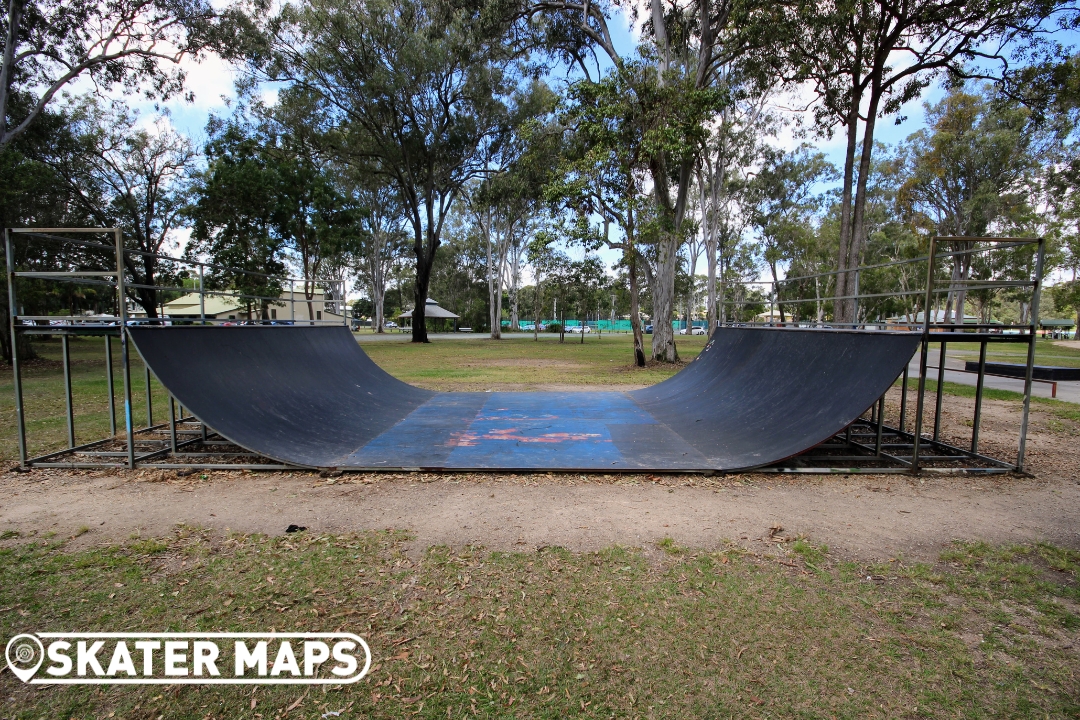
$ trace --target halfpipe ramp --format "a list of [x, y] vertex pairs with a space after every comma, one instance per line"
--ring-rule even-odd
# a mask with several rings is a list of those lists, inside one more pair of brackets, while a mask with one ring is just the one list
[[668, 471], [673, 470], [730, 471], [770, 464], [807, 450], [842, 430], [872, 404], [899, 375], [919, 344], [919, 334], [759, 328], [720, 328], [696, 359], [674, 377], [648, 388], [629, 392], [432, 392], [400, 382], [374, 364], [345, 327], [185, 326], [128, 328], [138, 350], [158, 379], [195, 417], [234, 443], [275, 460], [307, 467], [353, 469]]

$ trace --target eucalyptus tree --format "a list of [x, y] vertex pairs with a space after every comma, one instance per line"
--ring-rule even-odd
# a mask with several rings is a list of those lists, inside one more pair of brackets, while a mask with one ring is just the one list
[[158, 257], [175, 241], [174, 234], [184, 223], [184, 214], [190, 200], [191, 180], [199, 156], [190, 139], [172, 129], [166, 117], [158, 117], [151, 128], [141, 126], [138, 116], [121, 103], [104, 104], [91, 97], [85, 97], [68, 109], [78, 145], [73, 151], [53, 157], [53, 166], [66, 183], [70, 198], [93, 223], [101, 227], [123, 228], [125, 247], [138, 252], [124, 255], [124, 264], [133, 281], [128, 287], [131, 298], [140, 304], [150, 318], [158, 317], [160, 295], [155, 285], [178, 269]]
[[[1046, 160], [1051, 138], [1040, 125], [1032, 122], [1030, 113], [1025, 107], [1000, 95], [987, 86], [956, 87], [940, 102], [926, 106], [926, 127], [911, 135], [902, 147], [906, 176], [900, 191], [901, 203], [914, 222], [930, 229], [937, 235], [983, 237], [1031, 213], [1031, 203], [1040, 183], [1037, 176]], [[966, 297], [965, 284], [977, 259], [971, 252], [952, 256], [951, 287], [946, 303], [944, 322], [950, 322], [955, 306], [955, 321], [962, 324]], [[974, 242], [958, 242], [954, 250], [973, 250]]]
[[405, 213], [396, 190], [382, 178], [372, 175], [363, 175], [355, 184], [360, 229], [359, 246], [354, 267], [372, 301], [373, 330], [378, 333], [385, 333], [385, 302], [387, 285], [392, 268], [407, 254], [409, 237], [406, 227]]
[[763, 15], [772, 15], [771, 45], [756, 57], [764, 64], [771, 65], [785, 80], [811, 83], [819, 100], [813, 109], [820, 133], [828, 135], [838, 126], [844, 127], [846, 141], [841, 200], [840, 238], [837, 257], [836, 320], [843, 323], [854, 322], [854, 270], [863, 260], [866, 240], [866, 204], [877, 119], [898, 113], [904, 104], [915, 98], [939, 76], [1001, 79], [1013, 60], [1058, 53], [1057, 46], [1045, 37], [1057, 27], [1075, 27], [1078, 4], [1073, 0], [1032, 3], [1025, 0], [913, 0], [897, 3], [880, 0], [842, 0], [830, 4], [807, 0], [791, 0], [758, 6]]
[[[806, 246], [812, 244], [815, 236], [813, 224], [824, 198], [816, 191], [821, 184], [833, 178], [835, 171], [822, 154], [811, 152], [805, 146], [792, 153], [776, 150], [769, 153], [757, 175], [750, 183], [750, 221], [761, 242], [762, 256], [771, 272], [774, 298], [779, 302], [781, 298], [780, 263], [790, 264], [805, 253]], [[786, 322], [784, 304], [779, 304], [781, 322]]]
[[0, 147], [6, 147], [38, 120], [57, 94], [78, 81], [88, 81], [98, 88], [137, 91], [154, 98], [163, 99], [183, 91], [185, 75], [179, 63], [186, 58], [200, 58], [209, 47], [229, 45], [232, 34], [208, 0], [8, 0], [6, 14], [0, 21]]
[[719, 320], [723, 320], [724, 282], [725, 274], [723, 264], [728, 254], [729, 245], [741, 242], [746, 224], [746, 214], [742, 210], [747, 182], [760, 158], [767, 137], [775, 135], [779, 127], [778, 117], [769, 108], [772, 87], [756, 87], [754, 82], [741, 83], [733, 77], [735, 70], [730, 68], [725, 71], [730, 83], [738, 89], [731, 102], [720, 111], [709, 128], [709, 137], [702, 149], [695, 172], [698, 205], [697, 209], [707, 265], [706, 296], [707, 328], [714, 328]]
[[[589, 51], [603, 54], [614, 65], [605, 82], [618, 86], [631, 113], [612, 107], [614, 115], [636, 123], [640, 129], [642, 163], [648, 173], [655, 225], [652, 281], [654, 333], [652, 340], [652, 356], [659, 361], [677, 361], [672, 324], [678, 254], [687, 232], [683, 225], [689, 205], [692, 180], [700, 149], [707, 135], [703, 125], [728, 101], [723, 70], [762, 42], [762, 34], [767, 28], [754, 19], [753, 7], [730, 0], [695, 0], [685, 4], [670, 0], [652, 0], [646, 11], [640, 57], [623, 55], [614, 43], [608, 22], [614, 6], [589, 0], [537, 0], [528, 5], [525, 16], [546, 18], [549, 42], [564, 58], [579, 61]], [[631, 16], [637, 20], [636, 6], [631, 6]], [[585, 62], [578, 64], [588, 72]], [[591, 76], [584, 83], [595, 82]]]
[[[208, 289], [231, 289], [250, 296], [277, 297], [283, 289], [282, 279], [287, 274], [285, 241], [274, 229], [277, 198], [277, 175], [273, 156], [267, 155], [264, 144], [254, 128], [238, 116], [227, 122], [213, 120], [209, 126], [210, 138], [205, 149], [207, 168], [197, 176], [193, 203], [189, 211], [193, 237], [184, 254], [193, 259], [208, 260], [216, 265], [204, 279]], [[264, 301], [260, 303], [261, 317], [267, 318], [268, 304]]]
[[503, 5], [496, 2], [455, 3], [448, 0], [374, 0], [360, 4], [351, 0], [312, 0], [301, 5], [285, 4], [275, 16], [262, 18], [265, 46], [250, 57], [256, 76], [297, 86], [319, 99], [323, 122], [341, 134], [343, 146], [351, 157], [394, 184], [403, 202], [412, 232], [416, 272], [412, 342], [427, 342], [424, 310], [433, 263], [447, 217], [468, 182], [485, 171], [481, 146], [506, 133], [509, 98], [519, 85], [514, 42], [506, 39], [511, 26]]
[[511, 303], [511, 328], [517, 328], [516, 301], [527, 237], [541, 224], [544, 208], [544, 190], [553, 166], [557, 164], [561, 149], [561, 128], [553, 122], [551, 115], [558, 98], [545, 84], [534, 82], [514, 96], [510, 106], [506, 133], [482, 146], [487, 166], [483, 179], [473, 183], [465, 197], [467, 207], [483, 238], [487, 252], [487, 276], [492, 339], [500, 339], [503, 290], [508, 285]]
[[[646, 366], [640, 304], [639, 270], [644, 272], [647, 283], [652, 286], [656, 276], [647, 251], [642, 247], [643, 239], [656, 235], [651, 230], [656, 216], [653, 205], [645, 191], [649, 177], [648, 156], [645, 151], [644, 126], [640, 121], [640, 109], [628, 89], [629, 77], [637, 65], [609, 75], [596, 82], [581, 82], [572, 84], [560, 113], [560, 122], [566, 127], [568, 139], [560, 161], [555, 167], [546, 191], [548, 202], [576, 216], [576, 232], [571, 234], [590, 251], [602, 245], [622, 253], [622, 265], [628, 269], [631, 326], [634, 338], [634, 357], [637, 367]], [[593, 215], [601, 217], [601, 229], [590, 226]]]
[[[300, 269], [309, 318], [315, 318], [314, 299], [320, 281], [343, 270], [359, 239], [362, 208], [351, 190], [347, 171], [321, 157], [325, 140], [312, 131], [287, 97], [268, 113], [256, 112], [253, 119], [239, 113], [228, 123], [212, 122], [207, 150], [208, 166], [197, 185], [197, 198], [189, 213], [194, 221], [194, 242], [189, 249], [190, 255], [207, 257], [219, 265], [276, 276], [259, 280], [259, 276], [242, 273], [214, 277], [214, 281], [229, 283], [237, 289], [260, 290], [247, 294], [273, 296], [280, 292], [282, 271], [290, 266]], [[262, 300], [262, 313], [268, 312], [267, 301]]]

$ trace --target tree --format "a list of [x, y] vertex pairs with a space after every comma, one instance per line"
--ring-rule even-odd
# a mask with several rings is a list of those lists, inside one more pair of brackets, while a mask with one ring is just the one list
[[372, 329], [378, 333], [385, 333], [385, 297], [390, 271], [405, 254], [408, 248], [408, 235], [405, 229], [406, 222], [400, 200], [395, 189], [376, 176], [365, 176], [357, 184], [356, 191], [358, 198], [360, 225], [363, 231], [360, 237], [360, 247], [355, 268], [372, 300]]
[[[326, 159], [333, 147], [333, 141], [307, 121], [315, 110], [304, 94], [284, 91], [274, 108], [254, 107], [250, 118], [241, 109], [230, 122], [211, 121], [210, 169], [199, 189], [201, 197], [192, 215], [203, 223], [197, 238], [204, 240], [215, 234], [218, 240], [202, 249], [216, 253], [233, 254], [226, 244], [232, 239], [244, 245], [257, 239], [266, 253], [294, 265], [302, 277], [309, 318], [316, 318], [312, 301], [320, 283], [342, 275], [359, 247], [361, 206], [355, 194], [350, 169]], [[326, 298], [330, 300], [339, 283], [325, 283]], [[242, 256], [238, 267], [247, 267]], [[230, 185], [230, 176], [240, 185]]]
[[[1030, 112], [1019, 104], [992, 92], [990, 87], [955, 88], [940, 102], [926, 107], [927, 127], [910, 136], [904, 146], [907, 178], [902, 187], [900, 197], [907, 213], [921, 215], [913, 221], [933, 229], [934, 234], [945, 236], [985, 237], [1005, 219], [1030, 213], [1028, 200], [1044, 153], [1044, 139], [1038, 126], [1030, 121]], [[966, 296], [965, 283], [969, 280], [975, 255], [969, 251], [952, 256], [951, 285], [945, 308], [944, 322], [951, 322], [955, 302], [955, 322], [962, 325]], [[949, 249], [962, 252], [974, 250], [974, 242], [957, 242]]]
[[761, 138], [773, 132], [777, 121], [765, 109], [770, 92], [747, 92], [736, 98], [720, 112], [700, 155], [695, 173], [696, 186], [698, 190], [698, 213], [707, 266], [706, 297], [706, 314], [709, 333], [723, 319], [724, 285], [724, 262], [729, 247], [742, 239], [746, 216], [740, 212], [749, 169], [756, 163], [761, 146]]
[[[268, 156], [253, 129], [238, 117], [229, 122], [212, 121], [209, 128], [211, 137], [206, 147], [207, 167], [197, 178], [194, 206], [189, 210], [193, 225], [192, 240], [185, 253], [192, 258], [205, 257], [217, 265], [206, 279], [208, 288], [231, 289], [245, 295], [276, 298], [282, 292], [282, 279], [286, 274], [285, 240], [273, 229], [277, 198], [276, 175], [272, 156]], [[267, 318], [268, 304], [265, 300], [260, 302], [261, 316]]]
[[534, 281], [534, 323], [533, 327], [534, 341], [538, 341], [538, 335], [542, 318], [545, 281], [556, 276], [559, 268], [568, 265], [569, 261], [564, 254], [556, 250], [552, 246], [555, 239], [549, 231], [541, 230], [533, 238], [527, 246], [527, 258], [533, 269]]
[[[601, 244], [622, 252], [622, 264], [628, 271], [635, 364], [640, 367], [646, 366], [640, 309], [639, 268], [643, 270], [650, 286], [656, 276], [640, 243], [643, 229], [647, 235], [654, 216], [653, 205], [643, 191], [649, 172], [644, 148], [643, 127], [637, 120], [638, 108], [629, 98], [615, 73], [597, 82], [582, 82], [571, 86], [568, 100], [561, 109], [560, 120], [568, 129], [569, 139], [546, 190], [548, 202], [565, 209], [576, 218], [576, 229], [571, 235], [588, 250], [596, 250]], [[592, 215], [601, 217], [601, 228], [592, 228]], [[622, 235], [613, 237], [613, 225]]]
[[159, 292], [156, 287], [162, 279], [176, 272], [176, 268], [158, 258], [172, 240], [172, 235], [180, 226], [190, 198], [190, 181], [197, 154], [189, 139], [174, 131], [165, 118], [157, 118], [153, 130], [138, 127], [138, 117], [120, 103], [104, 106], [89, 96], [73, 108], [72, 119], [79, 137], [79, 150], [57, 159], [56, 168], [67, 183], [71, 197], [98, 226], [123, 228], [126, 247], [137, 252], [124, 254], [124, 265], [132, 280], [126, 287], [132, 298], [141, 305], [149, 318], [158, 318]]
[[829, 135], [838, 124], [845, 128], [846, 143], [837, 267], [836, 322], [854, 323], [854, 269], [862, 262], [866, 240], [866, 204], [876, 124], [878, 118], [895, 113], [943, 73], [953, 78], [976, 77], [999, 80], [1013, 55], [1029, 57], [1056, 50], [1043, 36], [1057, 21], [1068, 25], [1076, 22], [1073, 0], [1032, 3], [1016, 0], [923, 0], [897, 4], [880, 0], [846, 0], [836, 3], [819, 3], [808, 0], [759, 5], [759, 12], [771, 18], [773, 43], [758, 57], [788, 81], [813, 83], [818, 97], [815, 114], [819, 132]]
[[0, 67], [0, 150], [6, 147], [38, 120], [56, 94], [80, 78], [87, 78], [100, 89], [120, 86], [131, 92], [141, 88], [147, 96], [163, 99], [182, 91], [185, 76], [178, 63], [186, 57], [198, 57], [208, 48], [231, 36], [206, 0], [9, 0], [0, 32], [2, 63]]
[[394, 184], [404, 203], [412, 230], [416, 270], [412, 342], [427, 342], [424, 310], [433, 264], [448, 214], [467, 183], [484, 171], [481, 145], [506, 133], [508, 98], [516, 88], [513, 49], [504, 40], [510, 27], [499, 2], [457, 4], [444, 0], [377, 0], [359, 5], [349, 0], [314, 0], [301, 6], [287, 5], [264, 24], [269, 52], [252, 56], [253, 65], [262, 78], [298, 85], [318, 99], [323, 121], [342, 134], [342, 149]]
[[[821, 197], [814, 192], [818, 184], [831, 178], [835, 171], [821, 153], [812, 153], [805, 146], [794, 152], [773, 151], [767, 155], [764, 164], [750, 184], [749, 193], [752, 203], [750, 214], [752, 226], [756, 229], [763, 248], [763, 257], [771, 272], [773, 283], [773, 297], [779, 304], [781, 286], [777, 265], [785, 262], [789, 264], [804, 254], [806, 247], [814, 242], [815, 236], [812, 220], [821, 205]], [[780, 302], [779, 307], [781, 322], [786, 322], [784, 304]]]
[[[580, 61], [582, 48], [587, 42], [608, 56], [614, 67], [605, 80], [609, 86], [617, 86], [623, 106], [634, 109], [632, 113], [619, 109], [619, 103], [612, 104], [613, 116], [636, 122], [640, 130], [642, 159], [650, 176], [655, 225], [652, 280], [653, 316], [652, 357], [669, 363], [678, 360], [671, 321], [674, 311], [676, 266], [679, 250], [686, 238], [685, 219], [696, 160], [707, 135], [702, 126], [728, 102], [723, 71], [758, 43], [764, 25], [741, 21], [749, 18], [733, 0], [684, 4], [652, 0], [644, 28], [648, 42], [642, 46], [641, 61], [624, 57], [615, 46], [607, 22], [608, 5], [584, 0], [539, 0], [528, 7], [526, 16], [544, 15], [552, 18], [548, 40], [561, 54]], [[586, 83], [593, 83], [586, 70]]]
[[[52, 227], [85, 226], [93, 223], [79, 203], [72, 202], [67, 183], [56, 170], [57, 159], [76, 151], [79, 145], [69, 114], [49, 109], [42, 113], [37, 123], [0, 150], [0, 223], [5, 227]], [[73, 314], [85, 309], [101, 313], [115, 313], [115, 292], [104, 286], [49, 282], [23, 278], [18, 281], [19, 314], [44, 315], [63, 308]], [[68, 270], [99, 269], [109, 256], [99, 251], [30, 240], [18, 234], [12, 236], [15, 265], [20, 270]], [[11, 332], [1, 332], [0, 337], [0, 354], [7, 363], [11, 361]], [[35, 355], [28, 335], [20, 335], [19, 358], [29, 360]], [[0, 311], [9, 313], [6, 273], [0, 291]]]

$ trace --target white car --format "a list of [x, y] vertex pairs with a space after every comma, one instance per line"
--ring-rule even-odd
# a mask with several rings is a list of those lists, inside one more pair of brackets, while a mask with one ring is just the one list
[[587, 334], [592, 332], [590, 326], [574, 326], [567, 329], [571, 333], [579, 334], [583, 332]]
[[[706, 335], [705, 328], [696, 326], [690, 329], [689, 334], [694, 335]], [[685, 328], [679, 330], [679, 335], [684, 335], [688, 334], [688, 330]]]

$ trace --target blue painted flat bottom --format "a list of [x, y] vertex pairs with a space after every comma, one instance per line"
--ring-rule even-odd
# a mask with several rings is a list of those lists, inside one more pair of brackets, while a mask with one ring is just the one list
[[561, 469], [626, 470], [668, 467], [675, 469], [701, 468], [707, 460], [624, 392], [527, 392], [465, 393], [439, 393], [343, 461], [342, 468], [411, 467], [458, 469], [488, 468], [557, 470]]

